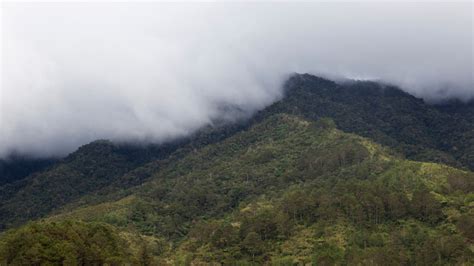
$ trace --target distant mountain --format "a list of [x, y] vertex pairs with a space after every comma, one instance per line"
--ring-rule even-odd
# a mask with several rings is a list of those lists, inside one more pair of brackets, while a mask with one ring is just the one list
[[32, 158], [21, 156], [11, 156], [6, 159], [0, 159], [0, 185], [17, 181], [33, 173], [41, 171], [45, 169], [49, 166], [56, 162], [57, 160], [53, 158], [41, 159], [43, 158]]
[[[97, 141], [82, 147], [64, 159], [21, 180], [0, 186], [0, 220], [3, 227], [9, 230], [0, 235], [0, 264], [30, 264], [38, 262], [53, 264], [139, 264], [143, 265], [184, 264], [270, 264], [274, 265], [315, 264], [436, 265], [474, 263], [474, 199], [473, 146], [472, 104], [430, 105], [392, 86], [369, 82], [353, 82], [341, 84], [305, 74], [295, 76], [287, 81], [285, 97], [241, 123], [205, 128], [188, 138], [164, 145], [141, 146], [119, 145], [106, 141]], [[31, 219], [36, 221], [19, 227]]]

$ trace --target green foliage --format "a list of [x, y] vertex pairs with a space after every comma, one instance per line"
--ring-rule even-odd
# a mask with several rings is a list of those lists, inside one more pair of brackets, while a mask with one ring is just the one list
[[[14, 162], [0, 161], [0, 230], [42, 217], [68, 204], [73, 208], [83, 205], [93, 204], [105, 200], [117, 199], [124, 196], [123, 188], [129, 188], [140, 184], [151, 177], [151, 173], [160, 169], [162, 160], [179, 158], [195, 149], [221, 140], [247, 127], [247, 123], [237, 123], [213, 129], [204, 129], [190, 137], [159, 145], [136, 145], [116, 144], [106, 140], [99, 140], [83, 146], [62, 160], [28, 160], [16, 157]], [[37, 169], [40, 170], [47, 167], [45, 171], [33, 173], [26, 177], [23, 176]], [[2, 185], [2, 181], [7, 183]]]
[[461, 216], [460, 216], [457, 222], [457, 227], [462, 234], [471, 241], [473, 241], [474, 239], [474, 215], [470, 214], [465, 214]]
[[318, 243], [318, 244], [315, 248], [314, 254], [312, 257], [312, 264], [315, 265], [334, 265], [339, 264], [343, 261], [344, 254], [343, 250], [338, 247], [338, 246], [324, 242], [322, 243]]
[[3, 198], [4, 193], [6, 195], [12, 193], [8, 190], [14, 190], [19, 189], [14, 186], [6, 186], [0, 187], [0, 200], [2, 200], [0, 207], [0, 227], [7, 227], [11, 224], [17, 223], [40, 217], [54, 209], [80, 197], [84, 191], [94, 191], [108, 185], [116, 178], [122, 175], [134, 167], [134, 163], [129, 161], [127, 156], [118, 150], [116, 146], [108, 142], [103, 141], [100, 141], [84, 146], [48, 171], [43, 172], [31, 177], [31, 180], [24, 180], [19, 192], [8, 198]]
[[96, 265], [110, 264], [115, 265], [127, 263], [131, 263], [133, 258], [128, 249], [126, 243], [110, 225], [67, 221], [60, 222], [42, 222], [30, 223], [16, 230], [5, 233], [0, 243], [0, 263], [7, 265]]
[[52, 158], [46, 159], [32, 158], [24, 157], [16, 155], [12, 155], [5, 159], [0, 159], [0, 186], [13, 182], [17, 182], [22, 179], [33, 173], [41, 171], [48, 168], [51, 165], [57, 161]]
[[241, 247], [244, 252], [248, 254], [254, 259], [256, 255], [260, 255], [263, 252], [264, 248], [264, 243], [261, 238], [260, 234], [259, 234], [255, 232], [249, 232], [245, 237], [241, 243]]
[[369, 138], [378, 143], [389, 146], [413, 160], [439, 162], [456, 166], [463, 166], [474, 170], [474, 119], [472, 119], [474, 112], [474, 104], [464, 104], [460, 102], [437, 105], [431, 105], [418, 98], [410, 95], [395, 87], [368, 81], [349, 82], [340, 84], [307, 74], [300, 75], [296, 74], [286, 82], [286, 97], [282, 100], [265, 109], [260, 115], [265, 116], [277, 113], [288, 113], [302, 116], [310, 120], [316, 121], [320, 118], [331, 118], [339, 129]]

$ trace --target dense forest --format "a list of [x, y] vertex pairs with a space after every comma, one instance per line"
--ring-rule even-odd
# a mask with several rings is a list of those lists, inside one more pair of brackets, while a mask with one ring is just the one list
[[55, 158], [51, 158], [45, 159], [28, 157], [24, 156], [12, 155], [5, 159], [0, 159], [0, 185], [2, 185], [13, 182], [17, 181], [28, 176], [33, 173], [41, 171], [45, 169], [49, 166], [53, 164], [57, 161]]
[[85, 145], [67, 157], [44, 167], [28, 176], [12, 180], [0, 186], [0, 264], [91, 265], [103, 264], [116, 265], [205, 265], [210, 264], [253, 265], [348, 265], [470, 265], [474, 263], [474, 131], [473, 104], [457, 102], [431, 105], [392, 86], [370, 82], [346, 82], [340, 84], [306, 74], [294, 76], [288, 80], [284, 98], [244, 121], [228, 125], [204, 128], [192, 136], [165, 145], [137, 146], [98, 141]]

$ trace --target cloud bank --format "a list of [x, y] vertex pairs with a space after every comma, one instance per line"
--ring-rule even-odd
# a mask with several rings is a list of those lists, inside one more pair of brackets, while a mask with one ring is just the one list
[[293, 72], [306, 72], [338, 78], [374, 78], [399, 85], [409, 92], [429, 100], [451, 97], [466, 99], [474, 97], [473, 70], [473, 3], [378, 3], [228, 3], [224, 4], [170, 3], [32, 3], [2, 4], [0, 119], [0, 158], [13, 151], [38, 156], [63, 155], [92, 140], [103, 138], [119, 141], [135, 140], [161, 142], [187, 134], [222, 117], [222, 106], [233, 106], [250, 113], [267, 105], [281, 97], [281, 83]]

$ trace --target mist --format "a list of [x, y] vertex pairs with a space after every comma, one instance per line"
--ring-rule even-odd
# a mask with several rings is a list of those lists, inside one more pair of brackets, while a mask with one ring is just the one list
[[268, 105], [282, 97], [282, 84], [291, 73], [309, 73], [336, 79], [376, 79], [395, 84], [410, 93], [430, 101], [454, 98], [465, 100], [474, 98], [473, 67], [473, 2], [457, 3], [338, 3], [54, 3], [2, 3], [0, 118], [0, 159], [13, 152], [41, 157], [65, 155], [80, 146], [96, 139], [161, 143], [188, 134], [219, 119], [234, 119], [236, 115], [222, 110], [240, 110], [239, 115], [245, 116]]

